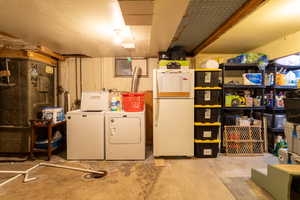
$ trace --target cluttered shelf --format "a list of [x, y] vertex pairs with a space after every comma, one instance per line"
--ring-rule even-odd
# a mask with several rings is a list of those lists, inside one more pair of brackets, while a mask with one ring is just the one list
[[282, 128], [268, 128], [268, 132], [269, 131], [273, 133], [284, 133], [284, 129]]
[[292, 70], [296, 70], [300, 69], [300, 65], [293, 65], [281, 64], [272, 62], [272, 63], [269, 64], [269, 67], [273, 67], [273, 68], [277, 67], [275, 68], [280, 68]]
[[232, 84], [224, 84], [223, 87], [225, 89], [262, 89], [266, 87], [263, 85], [248, 85]]
[[[297, 101], [300, 87], [300, 60], [290, 59], [292, 60], [284, 60], [280, 59], [275, 61], [268, 62], [266, 55], [260, 54], [242, 54], [226, 61], [229, 63], [222, 64], [223, 95], [222, 130], [222, 135], [226, 137], [226, 131], [229, 125], [233, 124], [238, 125], [237, 119], [253, 119], [254, 118], [260, 122], [262, 129], [267, 128], [268, 134], [263, 136], [266, 143], [264, 145], [266, 150], [273, 153], [275, 146], [274, 144], [284, 139], [286, 122], [290, 116], [299, 116], [296, 108], [300, 101]], [[227, 152], [231, 151], [235, 152], [237, 146], [226, 145], [224, 145]], [[267, 119], [267, 127], [264, 127], [263, 118]], [[249, 110], [252, 112], [240, 112]], [[246, 120], [241, 120], [244, 124]], [[246, 64], [251, 62], [255, 64]], [[229, 70], [237, 70], [232, 72]], [[256, 56], [258, 58], [253, 60]], [[294, 96], [291, 95], [293, 92]]]
[[268, 63], [268, 59], [267, 55], [259, 53], [244, 53], [232, 58], [231, 58], [227, 60], [227, 63], [222, 64], [221, 67], [224, 70], [248, 70], [252, 69], [257, 70], [261, 72], [263, 72], [264, 66], [266, 66]]
[[239, 107], [224, 107], [221, 109], [226, 110], [264, 110], [265, 108], [265, 106], [251, 107], [245, 107], [241, 106]]
[[266, 89], [277, 89], [286, 90], [290, 90], [297, 89], [297, 86], [293, 85], [272, 85], [270, 86], [266, 86]]
[[256, 64], [248, 64], [244, 63], [246, 64], [242, 63], [244, 64], [232, 63], [223, 63], [225, 64], [221, 64], [220, 66], [222, 69], [231, 70], [248, 70], [252, 69], [259, 70], [258, 65], [259, 64], [254, 63]]
[[285, 111], [285, 108], [283, 107], [273, 107], [267, 106], [266, 109], [266, 111]]

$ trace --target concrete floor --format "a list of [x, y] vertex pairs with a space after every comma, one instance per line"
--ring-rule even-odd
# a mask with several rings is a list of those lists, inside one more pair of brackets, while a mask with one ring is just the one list
[[[144, 161], [103, 161], [83, 162], [67, 161], [58, 156], [54, 156], [50, 163], [55, 163], [64, 165], [87, 168], [98, 170], [107, 170], [109, 174], [105, 177], [100, 179], [86, 179], [82, 172], [73, 171], [61, 169], [42, 167], [32, 171], [31, 175], [39, 178], [35, 181], [24, 184], [20, 178], [0, 188], [0, 199], [7, 200], [29, 200], [33, 199], [46, 200], [54, 199], [57, 200], [112, 200], [133, 199], [142, 200], [146, 199], [151, 200], [201, 200], [265, 200], [273, 199], [268, 194], [258, 187], [250, 180], [250, 168], [266, 168], [267, 164], [274, 164], [278, 162], [270, 153], [263, 156], [251, 157], [229, 157], [221, 156], [215, 159], [154, 159], [150, 156]], [[41, 161], [40, 159], [33, 162], [29, 161], [21, 163], [0, 163], [0, 170], [22, 170], [27, 169]], [[12, 176], [1, 174], [0, 181], [1, 182]]]

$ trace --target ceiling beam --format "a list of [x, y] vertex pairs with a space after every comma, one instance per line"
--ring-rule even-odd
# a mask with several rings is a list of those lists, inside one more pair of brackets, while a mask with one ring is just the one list
[[54, 52], [48, 48], [44, 46], [40, 45], [38, 47], [38, 52], [44, 54], [48, 56], [53, 57], [56, 59], [60, 60], [61, 61], [65, 60], [64, 56], [63, 56], [59, 54]]
[[[62, 61], [66, 59], [61, 55], [57, 53], [54, 52], [48, 48], [44, 46], [40, 45], [38, 45], [37, 48], [38, 53], [43, 54], [47, 56], [52, 57], [56, 59]], [[22, 42], [26, 43], [26, 42], [19, 38], [10, 34], [0, 31], [0, 36], [3, 36], [11, 39], [18, 40], [22, 41]]]
[[20, 39], [16, 37], [7, 33], [0, 31], [0, 35], [3, 36], [14, 39]]
[[201, 43], [194, 49], [192, 51], [194, 54], [195, 55], [199, 53], [202, 50], [214, 42], [232, 27], [237, 24], [240, 20], [251, 13], [263, 3], [268, 0], [249, 0], [240, 8], [230, 17], [215, 31], [205, 40]]
[[39, 61], [47, 64], [56, 66], [57, 64], [57, 60], [50, 57], [33, 51], [21, 50], [3, 49], [1, 49], [0, 52], [0, 58], [14, 58], [29, 59]]

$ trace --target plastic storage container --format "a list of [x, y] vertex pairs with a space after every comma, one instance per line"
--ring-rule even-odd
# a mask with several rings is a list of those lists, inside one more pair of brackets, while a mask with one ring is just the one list
[[216, 140], [218, 136], [219, 130], [219, 126], [195, 126], [194, 131], [194, 135], [195, 139], [200, 140]]
[[282, 114], [277, 114], [275, 115], [274, 128], [284, 128], [286, 121], [286, 115]]
[[195, 140], [194, 147], [195, 153], [195, 157], [200, 158], [216, 158], [219, 152], [219, 140]]
[[224, 115], [222, 123], [225, 125], [237, 125], [237, 122], [240, 117], [240, 115]]
[[264, 117], [266, 118], [267, 122], [267, 126], [268, 128], [272, 128], [272, 114], [266, 113], [264, 113]]
[[221, 91], [219, 90], [195, 90], [195, 105], [216, 105], [220, 104]]
[[144, 110], [144, 93], [123, 93], [122, 96], [122, 106], [124, 111], [127, 112], [140, 112]]
[[244, 73], [243, 76], [243, 84], [246, 85], [262, 85], [262, 74], [260, 73]]
[[285, 135], [287, 140], [288, 146], [289, 151], [293, 153], [299, 154], [300, 156], [300, 124], [292, 123], [287, 122], [285, 128]]
[[210, 122], [210, 123], [214, 122], [218, 122], [219, 118], [220, 108], [195, 108], [194, 116], [195, 120], [195, 122]]
[[47, 107], [42, 109], [42, 119], [45, 120], [52, 120], [53, 123], [58, 123], [56, 122], [64, 121], [65, 119], [64, 112], [63, 108], [59, 107]]
[[286, 98], [284, 101], [286, 113], [287, 113], [287, 121], [295, 123], [300, 123], [300, 98]]
[[[60, 132], [56, 131], [58, 132], [55, 132], [53, 139], [51, 142], [51, 147], [53, 148], [57, 148], [61, 146], [63, 142], [63, 138]], [[48, 147], [48, 139], [42, 139], [43, 140], [39, 140], [35, 142], [35, 147], [38, 148], [43, 149], [47, 149]], [[43, 136], [45, 136], [44, 134]], [[40, 139], [42, 138], [38, 138]]]
[[195, 86], [198, 87], [215, 87], [219, 86], [219, 75], [220, 71], [195, 71]]
[[[61, 139], [51, 142], [51, 145], [49, 145], [53, 148], [57, 148], [61, 146], [63, 141], [64, 140]], [[39, 143], [34, 145], [36, 146], [34, 147], [41, 149], [47, 149], [48, 147], [48, 143]]]

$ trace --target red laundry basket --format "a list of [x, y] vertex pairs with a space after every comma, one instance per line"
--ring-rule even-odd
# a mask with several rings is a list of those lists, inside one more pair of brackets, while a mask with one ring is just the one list
[[123, 93], [122, 96], [122, 102], [123, 110], [126, 112], [140, 112], [144, 110], [144, 93]]

